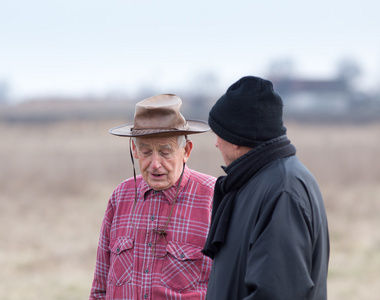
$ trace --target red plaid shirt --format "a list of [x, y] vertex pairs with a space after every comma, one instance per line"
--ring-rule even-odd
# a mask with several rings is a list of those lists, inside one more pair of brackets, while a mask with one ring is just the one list
[[164, 229], [171, 211], [176, 192], [177, 186], [173, 186], [166, 190], [158, 192], [153, 191], [143, 179], [141, 175], [137, 176], [137, 202], [133, 213], [135, 193], [135, 187], [133, 178], [125, 181], [119, 185], [113, 193], [109, 201], [102, 225], [97, 254], [97, 259], [94, 278], [90, 296], [90, 300], [97, 299], [151, 299], [156, 300], [165, 299], [182, 300], [205, 299], [206, 292], [212, 261], [201, 253], [206, 239], [210, 223], [213, 191], [215, 181], [214, 177], [189, 170], [186, 165], [184, 172], [178, 196], [169, 222], [166, 228], [167, 236], [161, 236], [151, 229]]

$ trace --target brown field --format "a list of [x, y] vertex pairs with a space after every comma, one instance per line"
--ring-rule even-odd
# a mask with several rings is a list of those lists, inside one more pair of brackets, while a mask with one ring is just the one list
[[[99, 230], [109, 195], [119, 182], [132, 175], [127, 140], [109, 135], [107, 130], [123, 121], [99, 121], [89, 120], [46, 123], [10, 123], [0, 122], [0, 225], [0, 294], [2, 300], [87, 299], [90, 290], [93, 274]], [[314, 174], [319, 182], [324, 196], [330, 225], [331, 249], [330, 267], [328, 283], [330, 300], [377, 300], [380, 294], [380, 161], [377, 157], [380, 149], [380, 124], [350, 125], [319, 125], [288, 123], [288, 135], [298, 149], [298, 156]], [[221, 161], [218, 151], [214, 147], [214, 135], [208, 134], [191, 137], [196, 144], [189, 165], [197, 170], [215, 175], [221, 175]]]

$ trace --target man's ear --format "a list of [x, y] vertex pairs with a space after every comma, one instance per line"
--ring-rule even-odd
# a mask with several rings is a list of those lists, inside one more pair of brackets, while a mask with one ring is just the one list
[[186, 143], [185, 147], [184, 148], [185, 154], [184, 152], [184, 157], [183, 161], [185, 164], [188, 160], [190, 156], [191, 152], [193, 148], [193, 144], [191, 140], [187, 140]]
[[235, 145], [233, 145], [234, 148], [239, 157], [246, 154], [248, 152], [252, 150], [253, 148], [245, 146]]
[[134, 139], [131, 139], [132, 154], [133, 154], [134, 159], [138, 159], [138, 154], [137, 147], [134, 142]]

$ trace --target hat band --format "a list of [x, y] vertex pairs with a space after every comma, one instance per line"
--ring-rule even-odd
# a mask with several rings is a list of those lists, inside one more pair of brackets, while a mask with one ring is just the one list
[[130, 129], [132, 134], [140, 134], [138, 135], [146, 134], [157, 133], [170, 132], [181, 131], [185, 131], [189, 129], [189, 126], [187, 122], [182, 126], [180, 126], [176, 128], [136, 128], [134, 127]]

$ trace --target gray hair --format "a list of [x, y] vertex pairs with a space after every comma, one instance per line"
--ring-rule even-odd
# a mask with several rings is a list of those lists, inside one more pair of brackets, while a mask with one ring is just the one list
[[[186, 135], [179, 135], [177, 141], [178, 148], [183, 148], [185, 147], [188, 140], [188, 139]], [[136, 148], [138, 144], [137, 143], [138, 137], [131, 137], [131, 138], [136, 146]]]

